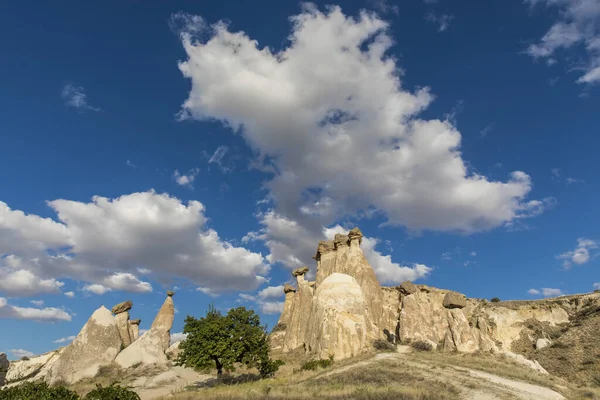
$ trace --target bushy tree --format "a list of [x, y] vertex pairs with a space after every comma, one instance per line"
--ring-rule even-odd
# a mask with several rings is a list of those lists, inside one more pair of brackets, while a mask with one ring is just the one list
[[43, 382], [35, 383], [31, 382], [27, 382], [20, 385], [0, 390], [0, 400], [79, 400], [79, 396], [74, 392], [62, 386], [56, 387], [49, 387], [47, 383]]
[[225, 315], [223, 315], [211, 305], [204, 318], [197, 319], [191, 316], [186, 317], [183, 332], [187, 334], [187, 338], [180, 343], [180, 352], [176, 364], [194, 368], [216, 368], [219, 378], [224, 371], [233, 371], [235, 363], [240, 363], [249, 367], [257, 367], [263, 377], [272, 375], [282, 363], [281, 361], [272, 361], [269, 356], [269, 345], [266, 327], [260, 325], [260, 318], [254, 311], [241, 307], [232, 309]]

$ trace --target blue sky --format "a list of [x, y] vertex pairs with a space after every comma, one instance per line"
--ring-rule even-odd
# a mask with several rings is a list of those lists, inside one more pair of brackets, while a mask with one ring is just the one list
[[147, 330], [168, 289], [177, 288], [174, 332], [181, 332], [185, 315], [202, 316], [210, 302], [224, 310], [239, 305], [255, 308], [270, 327], [277, 323], [284, 283], [291, 282], [291, 269], [306, 264], [314, 271], [313, 255], [318, 241], [356, 225], [366, 234], [363, 247], [382, 284], [393, 285], [405, 279], [463, 292], [471, 297], [521, 299], [591, 291], [600, 286], [598, 251], [600, 232], [598, 161], [600, 109], [600, 2], [596, 0], [519, 0], [463, 3], [446, 0], [414, 0], [395, 3], [378, 0], [307, 4], [260, 0], [252, 2], [138, 2], [66, 3], [61, 7], [39, 2], [6, 2], [0, 8], [0, 30], [3, 37], [1, 72], [0, 243], [0, 349], [13, 357], [52, 350], [58, 340], [76, 335], [94, 309], [132, 299], [132, 318], [142, 318], [141, 328]]

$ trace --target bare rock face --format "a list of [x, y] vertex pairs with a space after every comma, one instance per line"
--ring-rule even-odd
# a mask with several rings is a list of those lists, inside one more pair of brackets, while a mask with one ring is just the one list
[[139, 336], [139, 326], [142, 320], [138, 319], [134, 319], [136, 320], [130, 320], [129, 323], [129, 329], [130, 337], [132, 342], [136, 340]]
[[9, 362], [6, 354], [4, 353], [0, 353], [0, 387], [6, 384], [5, 378], [9, 368]]
[[112, 307], [112, 313], [116, 315], [130, 310], [133, 306], [132, 301], [128, 300], [127, 300]]
[[348, 358], [357, 355], [369, 345], [367, 334], [371, 323], [367, 314], [367, 303], [360, 286], [354, 278], [346, 274], [334, 273], [324, 280], [316, 291], [311, 313], [312, 317], [307, 340], [308, 346], [308, 351], [314, 354], [319, 358], [327, 358], [332, 355], [337, 360]]
[[309, 268], [305, 266], [293, 270], [292, 275], [295, 277], [299, 276], [304, 275], [309, 272]]
[[122, 341], [115, 319], [109, 310], [102, 305], [91, 316], [73, 342], [64, 348], [53, 363], [45, 379], [51, 384], [60, 381], [71, 384], [86, 378], [95, 376], [99, 368], [112, 363], [122, 347]]
[[128, 311], [123, 312], [119, 313], [115, 316], [115, 319], [120, 336], [125, 347], [129, 346], [133, 340], [131, 337], [129, 320], [130, 316]]
[[462, 308], [466, 307], [467, 303], [465, 296], [455, 292], [448, 292], [444, 298], [443, 302], [443, 306], [449, 309], [458, 308]]
[[410, 295], [417, 292], [417, 287], [410, 281], [405, 281], [398, 286], [398, 290], [404, 295]]
[[170, 331], [172, 328], [174, 317], [174, 305], [172, 296], [168, 296], [159, 311], [150, 329], [126, 348], [116, 357], [115, 362], [123, 368], [129, 368], [137, 364], [149, 364], [166, 365], [168, 362], [166, 352], [169, 347], [170, 341]]
[[6, 383], [8, 384], [16, 382], [33, 380], [37, 380], [45, 378], [53, 362], [57, 359], [59, 354], [65, 349], [63, 348], [24, 360], [20, 360], [11, 362], [6, 377]]

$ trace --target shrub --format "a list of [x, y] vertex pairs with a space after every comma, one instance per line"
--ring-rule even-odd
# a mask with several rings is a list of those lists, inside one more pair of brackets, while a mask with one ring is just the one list
[[301, 366], [301, 370], [308, 370], [315, 371], [319, 368], [326, 368], [330, 367], [333, 363], [333, 355], [331, 355], [328, 359], [324, 359], [312, 360], [305, 363]]
[[422, 351], [432, 351], [433, 349], [433, 345], [430, 343], [426, 341], [416, 341], [411, 343], [411, 347], [417, 350]]
[[277, 332], [280, 331], [286, 330], [287, 327], [285, 323], [279, 323], [272, 329], [271, 333]]
[[264, 378], [272, 377], [279, 368], [281, 366], [285, 364], [285, 362], [281, 360], [274, 360], [267, 358], [260, 362], [259, 370], [261, 377]]
[[79, 400], [79, 396], [75, 392], [71, 391], [64, 387], [49, 387], [46, 382], [38, 383], [27, 382], [17, 386], [0, 390], [0, 400]]
[[396, 345], [386, 340], [382, 339], [377, 339], [373, 342], [373, 346], [377, 351], [386, 352], [396, 352], [397, 350]]
[[84, 400], [140, 400], [139, 395], [135, 392], [127, 388], [116, 385], [112, 385], [104, 387], [98, 384], [96, 388], [87, 394], [83, 399]]
[[499, 302], [501, 301], [500, 298], [496, 297], [493, 298], [489, 301], [494, 302]]
[[21, 356], [21, 361], [28, 361], [31, 359], [27, 356], [23, 356], [22, 358]]

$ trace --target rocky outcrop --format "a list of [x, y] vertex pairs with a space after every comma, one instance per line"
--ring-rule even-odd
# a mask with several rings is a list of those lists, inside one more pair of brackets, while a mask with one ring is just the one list
[[138, 319], [134, 319], [136, 320], [130, 320], [129, 323], [129, 332], [132, 342], [136, 340], [139, 336], [139, 326], [142, 320]]
[[73, 342], [64, 348], [57, 357], [49, 369], [46, 379], [50, 384], [60, 381], [70, 384], [77, 382], [85, 378], [94, 377], [97, 373], [100, 367], [111, 364], [122, 349], [123, 345], [115, 319], [109, 310], [102, 305], [91, 316]]
[[[288, 284], [284, 288], [285, 296], [284, 308], [276, 330], [271, 334], [272, 346], [286, 352], [301, 349], [313, 357], [326, 357], [332, 354], [337, 359], [353, 356], [368, 347], [373, 339], [384, 338], [392, 342], [407, 342], [411, 340], [422, 340], [431, 343], [440, 351], [474, 352], [478, 350], [513, 354], [513, 348], [523, 340], [531, 339], [528, 348], [534, 348], [537, 337], [529, 333], [532, 320], [553, 327], [569, 321], [569, 314], [582, 307], [583, 301], [566, 299], [542, 300], [535, 302], [508, 302], [494, 303], [483, 300], [471, 299], [460, 293], [404, 282], [396, 287], [381, 287], [372, 269], [361, 250], [362, 234], [356, 227], [346, 234], [336, 234], [334, 240], [319, 242], [315, 258], [317, 265], [315, 284], [304, 279], [308, 266], [293, 271], [297, 281], [297, 289]], [[513, 360], [542, 372], [533, 361], [510, 356]]]
[[9, 368], [9, 362], [6, 354], [4, 353], [0, 353], [0, 386], [4, 386], [6, 381], [5, 378]]
[[123, 368], [129, 368], [135, 365], [142, 364], [167, 365], [168, 361], [166, 354], [170, 343], [170, 331], [172, 328], [174, 317], [174, 304], [172, 298], [174, 293], [170, 292], [158, 313], [150, 329], [126, 348], [116, 357], [115, 362]]
[[54, 361], [56, 361], [59, 354], [65, 349], [63, 348], [37, 356], [31, 357], [25, 360], [20, 360], [11, 362], [6, 377], [7, 384], [24, 381], [44, 379], [47, 375]]
[[309, 272], [309, 268], [305, 266], [303, 267], [298, 268], [294, 270], [293, 269], [292, 275], [295, 277], [299, 276], [304, 275]]
[[129, 346], [132, 342], [130, 331], [130, 326], [129, 322], [130, 318], [128, 311], [118, 313], [115, 317], [116, 324], [124, 347]]

